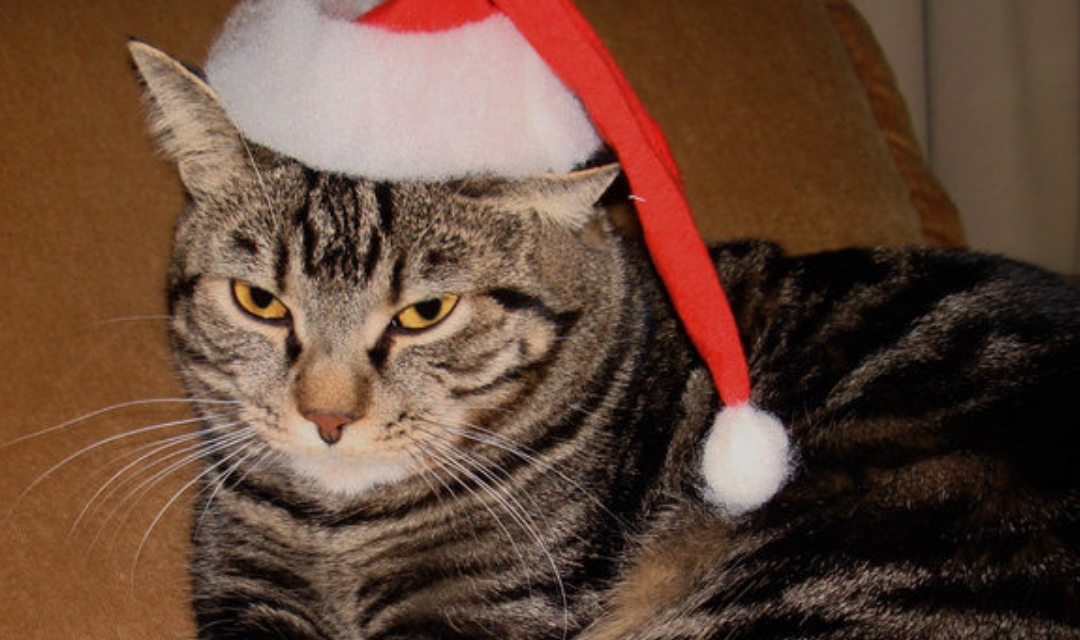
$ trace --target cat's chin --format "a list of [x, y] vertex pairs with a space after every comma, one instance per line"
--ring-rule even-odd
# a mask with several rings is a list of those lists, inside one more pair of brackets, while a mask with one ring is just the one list
[[319, 488], [336, 496], [347, 497], [360, 495], [376, 487], [396, 483], [412, 474], [411, 466], [405, 460], [379, 456], [345, 456], [329, 452], [315, 455], [307, 454], [293, 455], [289, 457], [289, 464], [298, 475], [306, 479]]

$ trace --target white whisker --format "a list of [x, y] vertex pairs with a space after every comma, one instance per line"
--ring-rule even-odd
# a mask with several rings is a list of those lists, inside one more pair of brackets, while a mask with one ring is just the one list
[[[195, 417], [155, 424], [142, 427], [104, 438], [82, 448], [67, 456], [41, 474], [22, 491], [11, 504], [4, 519], [0, 524], [0, 530], [4, 529], [28, 495], [60, 470], [77, 459], [103, 447], [123, 440], [154, 432], [198, 423], [203, 419]], [[149, 401], [138, 401], [134, 403], [130, 403], [126, 406], [135, 406], [139, 404], [144, 404]], [[95, 413], [100, 414], [110, 409], [105, 409]]]
[[[433, 456], [433, 460], [444, 470], [448, 471], [453, 478], [457, 480], [459, 485], [482, 505], [486, 509], [509, 542], [522, 563], [525, 564], [525, 557], [513, 535], [499, 516], [482, 496], [460, 478], [461, 472], [471, 477], [470, 472], [441, 450], [432, 450], [425, 447], [431, 442], [414, 440], [415, 445], [424, 453]], [[433, 474], [439, 481], [456, 498], [452, 488], [437, 474]], [[467, 511], [463, 512], [470, 517], [470, 525], [476, 535], [477, 530]], [[490, 489], [478, 481], [477, 484], [491, 493]]]
[[[439, 434], [425, 431], [432, 438], [423, 442], [432, 445], [442, 454], [442, 458], [482, 488], [513, 520], [533, 541], [544, 556], [552, 571], [560, 596], [564, 619], [563, 638], [568, 636], [570, 625], [569, 602], [560, 570], [548, 546], [527, 509], [509, 492], [501, 489], [504, 480], [490, 470], [489, 466], [450, 444], [439, 439]], [[513, 538], [494, 512], [489, 509], [513, 544]], [[515, 545], [516, 552], [524, 563], [519, 547]], [[464, 488], [468, 489], [468, 485], [463, 483]], [[486, 502], [480, 501], [487, 507]]]
[[[497, 462], [475, 451], [466, 451], [458, 449], [449, 442], [440, 442], [445, 446], [451, 448], [459, 459], [469, 462], [475, 470], [483, 474], [485, 478], [491, 481], [494, 486], [501, 487], [504, 482], [510, 479], [510, 474]], [[528, 510], [516, 500], [511, 493], [505, 493], [506, 498], [513, 501], [520, 511], [529, 521], [530, 525], [534, 523]], [[419, 426], [420, 431], [432, 438], [441, 439], [445, 438], [444, 434]], [[531, 502], [533, 507], [540, 511], [539, 506], [531, 496], [525, 493], [525, 498]]]
[[[197, 447], [186, 447], [179, 451], [154, 459], [159, 454], [184, 444], [201, 441], [208, 433], [233, 429], [236, 425], [234, 422], [210, 427], [206, 427], [198, 431], [168, 438], [164, 440], [145, 444], [136, 448], [134, 452], [137, 457], [118, 470], [90, 497], [71, 527], [69, 537], [74, 534], [86, 517], [97, 511], [98, 505], [102, 505], [129, 483], [135, 480], [139, 473], [127, 473], [149, 460], [154, 460], [139, 471], [147, 471], [169, 460], [193, 450]], [[120, 461], [133, 456], [129, 454], [120, 458]]]
[[166, 314], [159, 314], [155, 315], [143, 315], [121, 316], [95, 321], [92, 326], [106, 326], [118, 324], [146, 321], [166, 321], [171, 320], [173, 316]]
[[130, 401], [116, 404], [95, 410], [53, 426], [0, 443], [0, 449], [12, 447], [27, 441], [51, 434], [117, 411], [138, 407], [152, 405], [182, 404], [195, 405], [238, 405], [235, 401], [180, 398], [154, 398]]
[[[256, 177], [258, 183], [268, 211], [273, 211], [274, 207], [272, 197], [262, 174], [255, 160], [254, 155], [247, 140], [243, 135], [238, 133], [238, 136], [246, 154], [246, 158]], [[239, 126], [235, 130], [240, 131]], [[230, 122], [233, 122], [230, 116]], [[235, 121], [233, 125], [235, 128]]]
[[[244, 452], [246, 447], [240, 446], [234, 451], [230, 453], [214, 464], [209, 466], [186, 483], [179, 489], [173, 495], [158, 512], [151, 522], [139, 543], [131, 567], [131, 584], [133, 598], [135, 593], [137, 570], [139, 562], [146, 544], [151, 535], [166, 513], [189, 489], [218, 468], [224, 465], [231, 459]], [[254, 438], [254, 434], [245, 434], [249, 436], [247, 442]], [[207, 455], [213, 452], [207, 451], [202, 454]], [[219, 450], [224, 447], [218, 447]]]
[[442, 492], [436, 485], [431, 482], [429, 476], [434, 477], [451, 498], [457, 498], [451, 486], [436, 473], [428, 467], [424, 459], [424, 451], [422, 446], [413, 439], [414, 445], [408, 452], [409, 457], [413, 460], [414, 467], [418, 470], [421, 478], [442, 506], [444, 503], [442, 497]]
[[433, 426], [476, 443], [493, 447], [516, 457], [528, 464], [554, 475], [599, 507], [622, 527], [629, 528], [628, 524], [617, 514], [610, 510], [604, 502], [595, 496], [585, 487], [556, 467], [542, 459], [537, 452], [506, 437], [481, 426], [457, 420], [457, 426], [450, 424], [446, 420], [436, 421], [422, 416], [417, 419]]
[[127, 516], [116, 523], [116, 532], [122, 530], [126, 518], [132, 514], [134, 508], [150, 491], [171, 474], [208, 456], [254, 439], [254, 431], [249, 428], [243, 428], [234, 433], [216, 439], [212, 442], [193, 445], [169, 454], [162, 459], [156, 461], [143, 470], [146, 472], [165, 463], [169, 460], [175, 460], [160, 470], [155, 472], [125, 494], [104, 519], [90, 547], [95, 546], [108, 525], [119, 513], [122, 509], [127, 508]]
[[[129, 471], [142, 465], [148, 460], [152, 460], [164, 451], [199, 440], [201, 436], [197, 433], [187, 433], [179, 436], [175, 436], [164, 440], [143, 445], [136, 449], [134, 458], [112, 474], [88, 499], [71, 526], [69, 536], [69, 540], [79, 528], [83, 520], [95, 513], [101, 505], [105, 503], [133, 478], [134, 474], [128, 475]], [[102, 468], [106, 469], [118, 461], [111, 461]], [[132, 455], [126, 455], [119, 460], [127, 460]], [[159, 462], [155, 460], [147, 468]]]
[[252, 471], [256, 469], [275, 452], [268, 445], [262, 444], [249, 455], [238, 461], [223, 473], [215, 484], [202, 505], [200, 514], [194, 530], [193, 537], [197, 537], [203, 523], [206, 514], [209, 510], [214, 500], [236, 470], [256, 454], [261, 453], [260, 459], [253, 463], [245, 473], [239, 477], [238, 482], [242, 483]]

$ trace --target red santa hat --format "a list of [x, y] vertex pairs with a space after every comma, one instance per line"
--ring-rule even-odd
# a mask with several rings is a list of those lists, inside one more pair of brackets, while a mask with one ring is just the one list
[[691, 218], [678, 169], [658, 126], [651, 119], [597, 35], [569, 0], [244, 0], [232, 14], [206, 65], [207, 78], [238, 127], [250, 139], [318, 168], [376, 179], [449, 179], [481, 174], [517, 177], [546, 172], [567, 172], [582, 165], [606, 144], [617, 156], [631, 186], [648, 250], [690, 338], [708, 366], [724, 406], [703, 446], [704, 495], [730, 515], [750, 511], [768, 500], [790, 476], [792, 455], [786, 432], [777, 419], [753, 406], [748, 368], [736, 325], [712, 262]]

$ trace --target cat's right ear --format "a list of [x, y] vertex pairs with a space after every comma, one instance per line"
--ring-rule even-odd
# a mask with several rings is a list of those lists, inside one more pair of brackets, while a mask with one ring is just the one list
[[215, 194], [228, 184], [248, 176], [252, 171], [242, 137], [226, 113], [211, 87], [198, 75], [183, 64], [160, 50], [138, 40], [130, 40], [128, 46], [143, 88], [151, 132], [165, 155], [176, 164], [182, 181], [194, 198]]

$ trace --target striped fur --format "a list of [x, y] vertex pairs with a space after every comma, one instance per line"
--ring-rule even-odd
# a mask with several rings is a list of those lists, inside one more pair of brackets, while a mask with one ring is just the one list
[[[718, 402], [632, 230], [595, 204], [616, 176], [612, 168], [516, 181], [476, 178], [448, 184], [382, 183], [320, 173], [242, 141], [198, 77], [144, 44], [133, 47], [161, 145], [178, 166], [193, 202], [178, 224], [169, 288], [177, 369], [193, 396], [241, 402], [244, 427], [227, 441], [205, 416], [211, 453], [193, 528], [192, 575], [200, 637], [257, 639], [496, 638], [560, 639], [1080, 637], [1080, 467], [1072, 439], [1080, 414], [1070, 392], [1080, 388], [1080, 295], [1042, 272], [993, 258], [922, 250], [848, 251], [791, 259], [767, 244], [742, 243], [718, 247], [714, 254], [748, 349], [757, 402], [788, 424], [800, 453], [798, 475], [769, 505], [737, 519], [724, 519], [701, 502], [697, 472], [700, 445]], [[232, 281], [247, 282], [277, 297], [289, 310], [284, 318], [260, 319], [244, 311], [229, 294]], [[428, 330], [410, 330], [399, 321], [402, 309], [447, 292], [460, 297], [452, 311]], [[348, 415], [339, 441], [321, 440], [314, 414]]]

